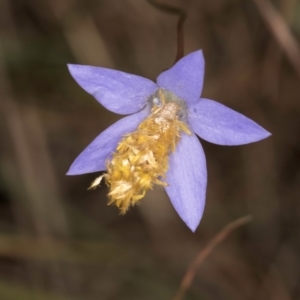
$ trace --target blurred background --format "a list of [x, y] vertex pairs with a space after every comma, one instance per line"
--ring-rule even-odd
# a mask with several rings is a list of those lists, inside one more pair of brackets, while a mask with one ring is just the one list
[[105, 184], [92, 192], [86, 189], [97, 174], [67, 177], [65, 173], [78, 154], [102, 131], [121, 117], [107, 111], [77, 85], [68, 72], [66, 63], [75, 63], [107, 67], [146, 77], [154, 80], [161, 71], [171, 67], [176, 54], [176, 16], [164, 13], [143, 0], [0, 0], [0, 7], [0, 231], [0, 299], [8, 300], [31, 299], [59, 300], [100, 299], [151, 300], [170, 299], [174, 296], [187, 269], [198, 253], [224, 226], [242, 216], [253, 215], [253, 221], [235, 231], [213, 251], [201, 266], [184, 299], [272, 299], [277, 300], [300, 299], [300, 190], [300, 58], [297, 40], [300, 36], [300, 0], [261, 1], [257, 0], [163, 0], [186, 11], [188, 16], [185, 26], [185, 54], [203, 48], [206, 61], [206, 72], [203, 96], [216, 100], [250, 117], [273, 134], [271, 138], [250, 145], [235, 147], [224, 147], [201, 141], [207, 156], [208, 174], [208, 188], [206, 209], [200, 225], [194, 235], [175, 213], [164, 191], [154, 188], [138, 206], [133, 208], [124, 216], [120, 216], [117, 207], [107, 205]]

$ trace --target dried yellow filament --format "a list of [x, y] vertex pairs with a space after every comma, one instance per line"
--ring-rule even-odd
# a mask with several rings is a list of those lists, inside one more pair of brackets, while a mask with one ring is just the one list
[[110, 189], [108, 195], [110, 204], [114, 203], [120, 210], [122, 214], [126, 212], [128, 208], [136, 203], [145, 196], [146, 192], [155, 185], [164, 186], [169, 185], [163, 180], [168, 169], [168, 161], [170, 153], [174, 151], [180, 139], [180, 135], [182, 131], [190, 135], [191, 133], [187, 125], [179, 119], [178, 114], [183, 108], [179, 102], [171, 101], [166, 103], [162, 91], [160, 94], [161, 106], [153, 106], [151, 115], [141, 123], [135, 132], [125, 135], [119, 144], [111, 160], [107, 162], [107, 174], [100, 176], [92, 183], [91, 188], [97, 186], [103, 177]]

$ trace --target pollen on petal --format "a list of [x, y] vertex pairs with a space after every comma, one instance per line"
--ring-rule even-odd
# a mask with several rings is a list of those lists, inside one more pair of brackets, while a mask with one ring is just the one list
[[[109, 188], [109, 204], [115, 204], [123, 214], [132, 206], [145, 196], [146, 192], [155, 185], [165, 187], [169, 185], [164, 181], [168, 167], [169, 156], [176, 148], [182, 133], [191, 134], [187, 124], [180, 120], [180, 112], [183, 108], [177, 101], [166, 101], [163, 91], [159, 91], [160, 100], [162, 101], [162, 105], [152, 107], [152, 112], [139, 126], [137, 130], [130, 134], [125, 135], [119, 143], [115, 152], [111, 160], [107, 162], [107, 173], [103, 177]], [[97, 185], [99, 178], [91, 186]]]

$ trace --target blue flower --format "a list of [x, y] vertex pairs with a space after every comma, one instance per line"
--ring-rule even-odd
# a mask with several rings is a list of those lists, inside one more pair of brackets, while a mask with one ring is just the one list
[[69, 169], [67, 175], [76, 175], [107, 170], [107, 174], [100, 176], [92, 183], [92, 187], [97, 186], [103, 177], [110, 189], [109, 195], [110, 203], [115, 203], [124, 212], [132, 205], [143, 197], [146, 191], [154, 185], [159, 185], [164, 187], [177, 213], [191, 230], [195, 231], [202, 217], [205, 203], [207, 180], [207, 172], [205, 155], [202, 147], [196, 135], [209, 142], [221, 145], [242, 145], [258, 141], [268, 137], [270, 133], [254, 122], [241, 114], [217, 102], [200, 97], [202, 91], [204, 76], [204, 60], [202, 51], [196, 51], [184, 57], [168, 70], [159, 75], [156, 83], [142, 77], [114, 70], [104, 68], [80, 65], [68, 65], [70, 73], [76, 81], [84, 90], [92, 95], [107, 109], [118, 114], [128, 115], [105, 130], [78, 156]]

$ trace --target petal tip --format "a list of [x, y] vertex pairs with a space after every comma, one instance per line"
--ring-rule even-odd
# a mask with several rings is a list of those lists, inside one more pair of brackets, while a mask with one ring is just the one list
[[72, 166], [71, 166], [68, 171], [67, 171], [65, 175], [69, 176], [78, 175], [76, 171], [73, 170]]
[[72, 73], [77, 65], [75, 64], [67, 64], [67, 67], [70, 73], [72, 74]]
[[194, 233], [198, 227], [200, 222], [200, 221], [195, 222], [191, 222], [187, 221], [188, 222], [185, 222], [188, 228]]
[[204, 50], [201, 49], [197, 50], [189, 54], [189, 55], [193, 56], [194, 54], [194, 56], [199, 55], [201, 59], [204, 59], [203, 51]]
[[269, 132], [265, 130], [265, 138], [267, 138], [273, 135], [272, 134], [272, 133]]
[[260, 134], [258, 133], [257, 132], [257, 137], [255, 138], [254, 136], [253, 141], [249, 141], [249, 143], [253, 142], [257, 142], [265, 139], [273, 135], [262, 127], [260, 127], [260, 132], [261, 130]]

